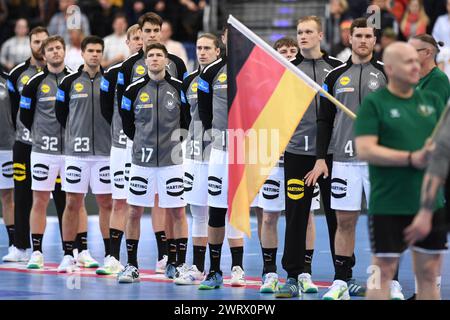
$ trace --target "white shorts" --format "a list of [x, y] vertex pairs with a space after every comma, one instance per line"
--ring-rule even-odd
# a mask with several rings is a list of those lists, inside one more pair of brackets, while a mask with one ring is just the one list
[[184, 189], [183, 178], [184, 173], [182, 165], [178, 165], [162, 167], [144, 167], [133, 164], [131, 166], [127, 203], [131, 205], [146, 207], [154, 207], [155, 194], [158, 193], [159, 197], [159, 208], [176, 208], [183, 207], [187, 204], [183, 199], [183, 191]]
[[110, 167], [110, 161], [109, 157], [99, 156], [78, 157], [70, 156], [66, 156], [65, 163], [65, 180], [64, 187], [66, 192], [73, 193], [80, 193], [87, 194], [90, 185], [93, 194], [111, 194]]
[[55, 191], [55, 184], [59, 175], [61, 179], [62, 190], [65, 190], [65, 176], [64, 172], [65, 168], [65, 155], [54, 155], [46, 154], [35, 152], [31, 152], [30, 161], [31, 165], [31, 169], [32, 183], [31, 189], [37, 191]]
[[285, 203], [284, 180], [284, 168], [278, 166], [273, 168], [270, 175], [267, 179], [252, 203], [251, 207], [258, 207], [264, 209], [265, 212], [279, 212], [285, 209]]
[[0, 189], [13, 189], [14, 187], [13, 170], [13, 152], [8, 150], [6, 151], [0, 151]]
[[184, 169], [184, 191], [183, 198], [188, 204], [200, 206], [207, 206], [208, 202], [208, 191], [207, 187], [208, 183], [208, 163], [204, 162], [195, 161], [190, 159], [184, 159], [183, 165]]
[[331, 208], [336, 210], [349, 211], [360, 211], [361, 207], [363, 190], [366, 198], [367, 204], [369, 206], [370, 187], [368, 167], [367, 163], [356, 163], [333, 162], [332, 178], [331, 183]]
[[126, 193], [128, 194], [129, 184], [130, 172], [131, 168], [132, 156], [132, 142], [131, 140], [127, 140], [127, 141], [131, 141], [130, 145], [127, 144], [126, 151], [125, 170], [124, 172], [125, 186]]
[[219, 208], [228, 208], [227, 198], [228, 194], [228, 152], [212, 148], [208, 168], [208, 206]]
[[127, 199], [127, 190], [125, 184], [125, 172], [127, 156], [127, 148], [122, 148], [112, 147], [110, 155], [110, 173], [112, 178], [111, 183], [112, 199]]

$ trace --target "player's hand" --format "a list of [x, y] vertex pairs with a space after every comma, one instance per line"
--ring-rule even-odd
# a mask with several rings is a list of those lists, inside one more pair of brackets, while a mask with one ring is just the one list
[[323, 175], [324, 180], [328, 177], [329, 173], [327, 165], [324, 159], [317, 159], [314, 168], [309, 172], [305, 175], [305, 182], [307, 186], [314, 186], [319, 178], [319, 177]]
[[404, 231], [404, 241], [410, 246], [414, 244], [418, 241], [422, 240], [427, 237], [431, 230], [432, 226], [432, 222], [433, 214], [430, 210], [426, 209], [421, 209], [415, 217], [413, 221]]
[[424, 169], [427, 165], [431, 154], [434, 150], [436, 146], [434, 142], [430, 139], [427, 139], [423, 148], [412, 153], [411, 158], [412, 166], [418, 169]]

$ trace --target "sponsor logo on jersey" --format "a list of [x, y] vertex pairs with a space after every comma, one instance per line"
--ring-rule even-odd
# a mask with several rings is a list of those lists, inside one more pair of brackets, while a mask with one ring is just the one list
[[30, 109], [31, 107], [31, 100], [32, 102], [31, 98], [25, 97], [26, 96], [21, 96], [20, 103], [20, 108], [25, 109]]
[[79, 92], [83, 91], [84, 87], [82, 83], [76, 83], [74, 86], [75, 91], [78, 92]]
[[198, 89], [203, 92], [208, 93], [210, 92], [209, 87], [209, 86], [208, 82], [204, 80], [201, 78], [199, 78], [198, 81]]
[[227, 75], [225, 73], [221, 73], [218, 78], [218, 80], [220, 83], [224, 83], [227, 79]]
[[144, 92], [140, 94], [139, 99], [141, 102], [145, 102], [144, 103], [149, 101], [150, 97], [146, 92]]
[[47, 179], [49, 174], [49, 168], [47, 165], [36, 163], [33, 167], [32, 174], [32, 178], [37, 181], [43, 181]]
[[130, 192], [134, 194], [139, 196], [141, 195], [145, 195], [147, 191], [148, 180], [141, 177], [133, 176], [135, 177], [131, 177], [129, 184], [129, 188]]
[[13, 174], [14, 180], [19, 181], [24, 181], [26, 178], [26, 164], [24, 163], [14, 163], [13, 166]]
[[14, 174], [13, 167], [13, 162], [11, 161], [9, 161], [2, 164], [2, 175], [6, 178], [13, 178], [13, 172]]
[[287, 194], [290, 199], [294, 200], [298, 200], [303, 198], [304, 196], [304, 181], [299, 179], [289, 179], [287, 183]]
[[68, 166], [66, 169], [65, 174], [66, 178], [66, 182], [71, 184], [75, 184], [81, 182], [81, 172], [82, 172], [81, 168], [74, 166]]
[[26, 85], [30, 78], [28, 75], [24, 75], [20, 80], [20, 82], [24, 85]]
[[100, 90], [106, 92], [110, 91], [109, 90], [109, 81], [103, 77], [101, 79]]
[[339, 82], [340, 84], [344, 86], [348, 85], [351, 81], [351, 79], [347, 76], [345, 76], [341, 78]]
[[51, 92], [50, 91], [50, 86], [46, 84], [43, 84], [41, 87], [41, 92], [46, 94], [47, 93]]
[[184, 182], [182, 178], [173, 178], [166, 181], [166, 192], [169, 196], [178, 197], [182, 195], [184, 191]]
[[198, 91], [198, 82], [194, 82], [191, 87], [191, 91], [195, 93]]
[[221, 194], [222, 190], [222, 179], [217, 177], [211, 176], [209, 176], [208, 179], [208, 193], [212, 196], [217, 196]]
[[141, 65], [139, 65], [138, 67], [137, 65], [136, 72], [137, 74], [142, 75], [145, 73], [145, 67]]
[[355, 91], [355, 88], [351, 87], [347, 87], [345, 88], [340, 88], [336, 90], [336, 94], [345, 93], [350, 93]]
[[124, 175], [124, 171], [116, 171], [113, 176], [114, 186], [119, 189], [124, 189], [124, 180], [125, 182]]
[[184, 190], [187, 192], [192, 191], [194, 182], [194, 176], [187, 172], [185, 172], [184, 175]]
[[99, 181], [105, 184], [109, 184], [111, 183], [110, 176], [110, 167], [108, 166], [106, 166], [99, 169]]
[[339, 199], [344, 198], [347, 194], [347, 181], [339, 178], [333, 178], [331, 181], [331, 189], [332, 197]]
[[124, 174], [125, 178], [125, 181], [128, 182], [129, 180], [130, 173], [131, 163], [125, 163], [125, 170]]
[[262, 195], [265, 199], [270, 200], [272, 200], [278, 198], [280, 193], [280, 183], [279, 181], [271, 180], [266, 180], [265, 184], [263, 186], [262, 191]]
[[130, 99], [124, 96], [122, 98], [121, 109], [123, 109], [129, 111], [131, 110], [131, 106], [132, 104]]
[[56, 99], [57, 101], [64, 102], [65, 100], [65, 94], [63, 90], [59, 89], [57, 90]]

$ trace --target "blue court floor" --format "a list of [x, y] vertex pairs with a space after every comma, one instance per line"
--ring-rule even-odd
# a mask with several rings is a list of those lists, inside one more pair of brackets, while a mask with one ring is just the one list
[[[44, 271], [27, 271], [24, 264], [0, 263], [0, 299], [22, 300], [58, 300], [62, 299], [105, 300], [115, 299], [126, 300], [203, 300], [258, 300], [275, 299], [272, 295], [260, 294], [258, 290], [262, 268], [261, 252], [257, 238], [257, 227], [256, 218], [251, 218], [252, 239], [245, 239], [244, 258], [244, 266], [248, 284], [246, 288], [232, 288], [227, 285], [227, 277], [230, 273], [231, 259], [228, 244], [224, 244], [222, 259], [222, 268], [226, 280], [225, 286], [218, 290], [206, 291], [197, 290], [197, 286], [177, 286], [160, 275], [154, 274], [156, 255], [156, 244], [149, 215], [146, 215], [141, 224], [142, 228], [138, 257], [141, 270], [141, 282], [133, 284], [118, 284], [114, 277], [95, 276], [95, 269], [85, 269], [69, 275], [55, 273], [62, 256], [62, 251], [57, 221], [54, 217], [49, 218], [43, 246], [46, 267]], [[313, 263], [313, 279], [320, 287], [318, 294], [304, 294], [301, 300], [319, 300], [333, 278], [333, 268], [329, 250], [325, 220], [323, 216], [316, 216], [317, 237]], [[357, 264], [354, 270], [354, 276], [358, 281], [365, 282], [367, 278], [367, 269], [370, 264], [370, 252], [368, 240], [366, 216], [362, 215], [357, 228], [356, 254]], [[89, 216], [88, 245], [92, 255], [101, 263], [103, 259], [104, 248], [98, 225], [98, 216]], [[400, 282], [407, 298], [414, 292], [414, 281], [412, 273], [410, 252], [406, 252], [400, 264]], [[450, 256], [445, 254], [442, 277], [442, 298], [450, 301]], [[287, 277], [281, 266], [285, 219], [283, 215], [279, 221], [279, 248], [277, 260], [279, 274], [282, 278]], [[0, 223], [0, 256], [7, 254], [7, 237], [4, 225]], [[187, 258], [187, 262], [192, 262], [192, 244], [190, 241]], [[126, 249], [122, 243], [121, 261], [126, 263]], [[207, 269], [209, 259], [207, 254], [206, 261]]]

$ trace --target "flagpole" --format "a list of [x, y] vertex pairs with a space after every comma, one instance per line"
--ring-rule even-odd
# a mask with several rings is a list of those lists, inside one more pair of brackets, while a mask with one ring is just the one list
[[279, 53], [252, 31], [239, 21], [230, 14], [227, 22], [232, 25], [241, 32], [253, 42], [257, 45], [266, 50], [268, 54], [269, 54], [286, 68], [291, 71], [307, 83], [311, 87], [331, 101], [334, 104], [351, 118], [354, 120], [356, 116], [353, 112], [331, 95], [326, 91], [319, 85], [305, 74], [304, 72], [300, 70], [287, 60]]

